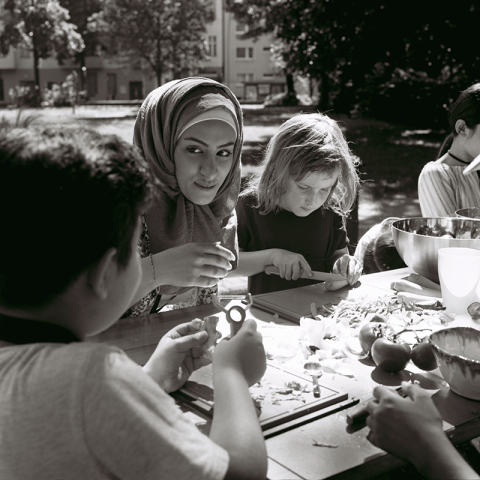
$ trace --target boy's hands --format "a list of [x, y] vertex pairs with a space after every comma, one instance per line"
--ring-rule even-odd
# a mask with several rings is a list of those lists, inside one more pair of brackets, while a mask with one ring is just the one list
[[225, 277], [232, 267], [230, 261], [235, 261], [235, 256], [231, 251], [217, 243], [190, 243], [169, 249], [154, 255], [154, 261], [158, 285], [190, 286], [209, 287], [216, 285], [219, 279]]
[[289, 280], [297, 280], [304, 271], [309, 277], [312, 271], [310, 266], [304, 257], [300, 254], [281, 249], [273, 249], [272, 251], [270, 263], [279, 268], [280, 277]]
[[266, 368], [266, 356], [261, 335], [257, 330], [257, 326], [255, 320], [246, 320], [236, 335], [231, 339], [222, 341], [217, 344], [213, 360], [213, 367], [214, 379], [216, 372], [221, 370], [225, 371], [232, 370], [241, 373], [250, 387], [261, 379], [265, 372]]
[[[154, 353], [143, 368], [166, 392], [176, 391], [187, 381], [192, 372], [210, 363], [210, 361], [202, 355], [202, 351], [196, 347], [203, 345], [209, 336], [206, 331], [198, 331], [191, 322], [179, 325], [167, 333], [160, 341]], [[216, 346], [213, 369], [232, 369], [240, 373], [245, 379], [249, 386], [260, 380], [266, 370], [266, 356], [260, 333], [258, 333], [255, 321], [247, 320], [234, 338], [227, 341], [222, 341]]]
[[372, 444], [414, 464], [418, 468], [428, 455], [436, 439], [447, 440], [443, 432], [442, 419], [429, 394], [417, 385], [402, 381], [402, 391], [409, 396], [405, 398], [380, 385], [373, 390], [374, 398], [367, 405], [367, 409], [370, 414], [365, 421], [370, 430], [367, 438]]
[[360, 277], [362, 273], [363, 268], [361, 263], [356, 257], [345, 254], [336, 260], [331, 273], [338, 273], [342, 275], [347, 279], [349, 284], [353, 285], [357, 282]]
[[208, 337], [207, 331], [198, 331], [190, 322], [179, 325], [167, 333], [160, 341], [155, 351], [147, 363], [143, 368], [167, 393], [178, 390], [186, 382], [193, 371], [210, 363], [208, 359], [202, 356], [202, 351], [196, 347], [204, 344]]

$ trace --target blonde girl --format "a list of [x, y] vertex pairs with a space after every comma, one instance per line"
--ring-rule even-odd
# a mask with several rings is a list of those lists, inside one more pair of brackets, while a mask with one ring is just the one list
[[[249, 276], [249, 292], [256, 294], [288, 289], [315, 283], [311, 280], [298, 278], [303, 273], [310, 277], [312, 270], [344, 274], [350, 285], [356, 283], [361, 273], [361, 264], [356, 258], [348, 254], [347, 246], [346, 221], [354, 203], [359, 183], [356, 158], [351, 153], [339, 125], [325, 114], [298, 114], [283, 124], [269, 142], [263, 163], [263, 173], [252, 179], [249, 186], [241, 195], [236, 208], [238, 221], [239, 265], [235, 272], [230, 272], [228, 276]], [[265, 267], [270, 265], [278, 267], [280, 276], [264, 274]]]

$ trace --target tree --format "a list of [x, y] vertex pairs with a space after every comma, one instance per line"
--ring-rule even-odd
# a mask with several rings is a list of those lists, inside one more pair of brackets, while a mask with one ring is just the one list
[[258, 35], [269, 32], [273, 33], [277, 39], [274, 49], [277, 60], [289, 74], [297, 73], [318, 80], [320, 84], [320, 108], [324, 110], [329, 106], [330, 81], [337, 78], [344, 67], [348, 66], [354, 50], [356, 51], [360, 45], [358, 34], [362, 31], [363, 19], [372, 12], [367, 3], [375, 3], [375, 0], [368, 2], [357, 0], [352, 0], [347, 4], [340, 0], [226, 0], [226, 10], [233, 12], [236, 19], [249, 24], [249, 35]]
[[6, 0], [0, 17], [5, 27], [0, 37], [0, 48], [3, 55], [7, 54], [10, 48], [20, 46], [30, 49], [33, 53], [33, 64], [36, 89], [40, 93], [40, 82], [39, 65], [40, 59], [45, 59], [51, 57], [56, 57], [60, 59], [71, 56], [76, 52], [81, 51], [84, 47], [81, 35], [76, 31], [76, 27], [69, 22], [69, 15], [67, 10], [60, 6], [57, 0]]
[[[398, 69], [425, 72], [417, 78], [427, 78], [436, 83], [458, 77], [458, 73], [472, 79], [478, 78], [480, 65], [480, 40], [476, 27], [480, 20], [480, 9], [473, 0], [458, 0], [451, 9], [441, 10], [435, 0], [351, 0], [347, 2], [340, 0], [226, 0], [227, 9], [233, 12], [237, 19], [249, 25], [252, 34], [272, 32], [279, 40], [276, 46], [277, 54], [289, 70], [321, 81], [321, 109], [328, 109], [331, 86], [336, 89], [337, 104], [347, 111], [357, 99], [366, 78], [381, 72], [380, 89], [386, 84], [396, 86], [388, 80], [393, 75], [398, 76]], [[447, 71], [452, 72], [452, 76], [444, 75]]]
[[206, 56], [204, 37], [206, 32], [205, 25], [214, 19], [213, 6], [209, 0], [100, 0], [101, 11], [90, 18], [89, 29], [103, 34], [107, 53], [124, 63], [137, 64], [139, 59], [143, 59], [151, 72], [156, 76], [159, 86], [162, 82], [162, 75], [168, 72], [178, 77], [186, 69], [191, 69], [200, 63]]
[[100, 4], [99, 0], [59, 0], [61, 5], [69, 11], [71, 22], [77, 26], [78, 31], [82, 36], [85, 46], [85, 48], [75, 54], [75, 60], [79, 67], [79, 86], [80, 90], [86, 90], [86, 80], [85, 76], [86, 68], [86, 57], [94, 55], [100, 43], [98, 36], [95, 32], [90, 32], [87, 27], [89, 17], [95, 13], [100, 12]]

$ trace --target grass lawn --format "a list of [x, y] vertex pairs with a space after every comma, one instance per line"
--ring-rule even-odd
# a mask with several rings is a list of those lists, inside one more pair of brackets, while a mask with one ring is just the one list
[[[353, 151], [361, 160], [362, 168], [363, 189], [359, 195], [358, 230], [359, 237], [372, 225], [389, 216], [399, 216], [408, 217], [421, 215], [417, 197], [417, 178], [424, 164], [436, 158], [436, 153], [444, 137], [444, 132], [411, 129], [406, 125], [398, 125], [370, 119], [353, 119], [332, 114], [342, 127]], [[77, 106], [74, 114], [71, 108], [50, 108], [35, 110], [25, 110], [21, 115], [21, 120], [32, 116], [34, 123], [51, 124], [86, 124], [103, 133], [115, 133], [131, 143], [133, 135], [133, 127], [138, 107], [126, 106]], [[244, 148], [242, 158], [244, 175], [256, 170], [264, 148], [280, 124], [296, 113], [300, 112], [301, 108], [278, 109], [244, 108]], [[2, 110], [0, 116], [14, 123], [19, 110]], [[311, 107], [303, 107], [303, 111], [312, 111]]]

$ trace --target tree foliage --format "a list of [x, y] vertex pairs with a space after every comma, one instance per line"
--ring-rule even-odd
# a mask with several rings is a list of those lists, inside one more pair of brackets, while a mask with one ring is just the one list
[[109, 54], [126, 63], [138, 64], [139, 58], [143, 60], [160, 85], [164, 73], [172, 73], [174, 77], [180, 76], [183, 71], [192, 69], [206, 57], [204, 38], [206, 24], [214, 19], [213, 6], [209, 0], [100, 0], [101, 11], [91, 17], [88, 30], [102, 33], [106, 50]]
[[57, 0], [6, 0], [0, 18], [3, 23], [4, 28], [0, 36], [0, 49], [3, 54], [7, 54], [10, 48], [20, 46], [29, 49], [33, 52], [35, 83], [40, 92], [39, 60], [51, 57], [56, 57], [60, 59], [71, 56], [76, 52], [81, 51], [84, 47], [81, 35], [76, 31], [76, 27], [70, 23], [68, 11], [62, 7]]
[[[347, 2], [340, 0], [226, 0], [227, 9], [233, 12], [236, 19], [249, 25], [250, 35], [272, 32], [278, 39], [275, 52], [289, 71], [320, 80], [322, 85], [323, 108], [327, 107], [331, 98], [340, 109], [349, 110], [368, 94], [373, 95], [374, 91], [366, 92], [366, 83], [378, 94], [393, 96], [393, 90], [400, 85], [402, 78], [417, 85], [424, 84], [432, 91], [434, 85], [454, 85], [456, 90], [480, 78], [480, 37], [477, 30], [480, 20], [480, 5], [473, 0], [458, 0], [447, 9], [442, 9], [435, 0], [351, 0]], [[414, 96], [421, 96], [418, 90]]]
[[81, 90], [85, 89], [86, 80], [85, 76], [86, 66], [86, 57], [94, 55], [101, 44], [97, 33], [89, 31], [87, 27], [89, 17], [100, 10], [100, 4], [99, 0], [59, 0], [61, 5], [68, 10], [72, 23], [77, 26], [77, 30], [82, 36], [85, 48], [75, 54], [75, 61], [79, 66], [79, 74], [78, 78]]

